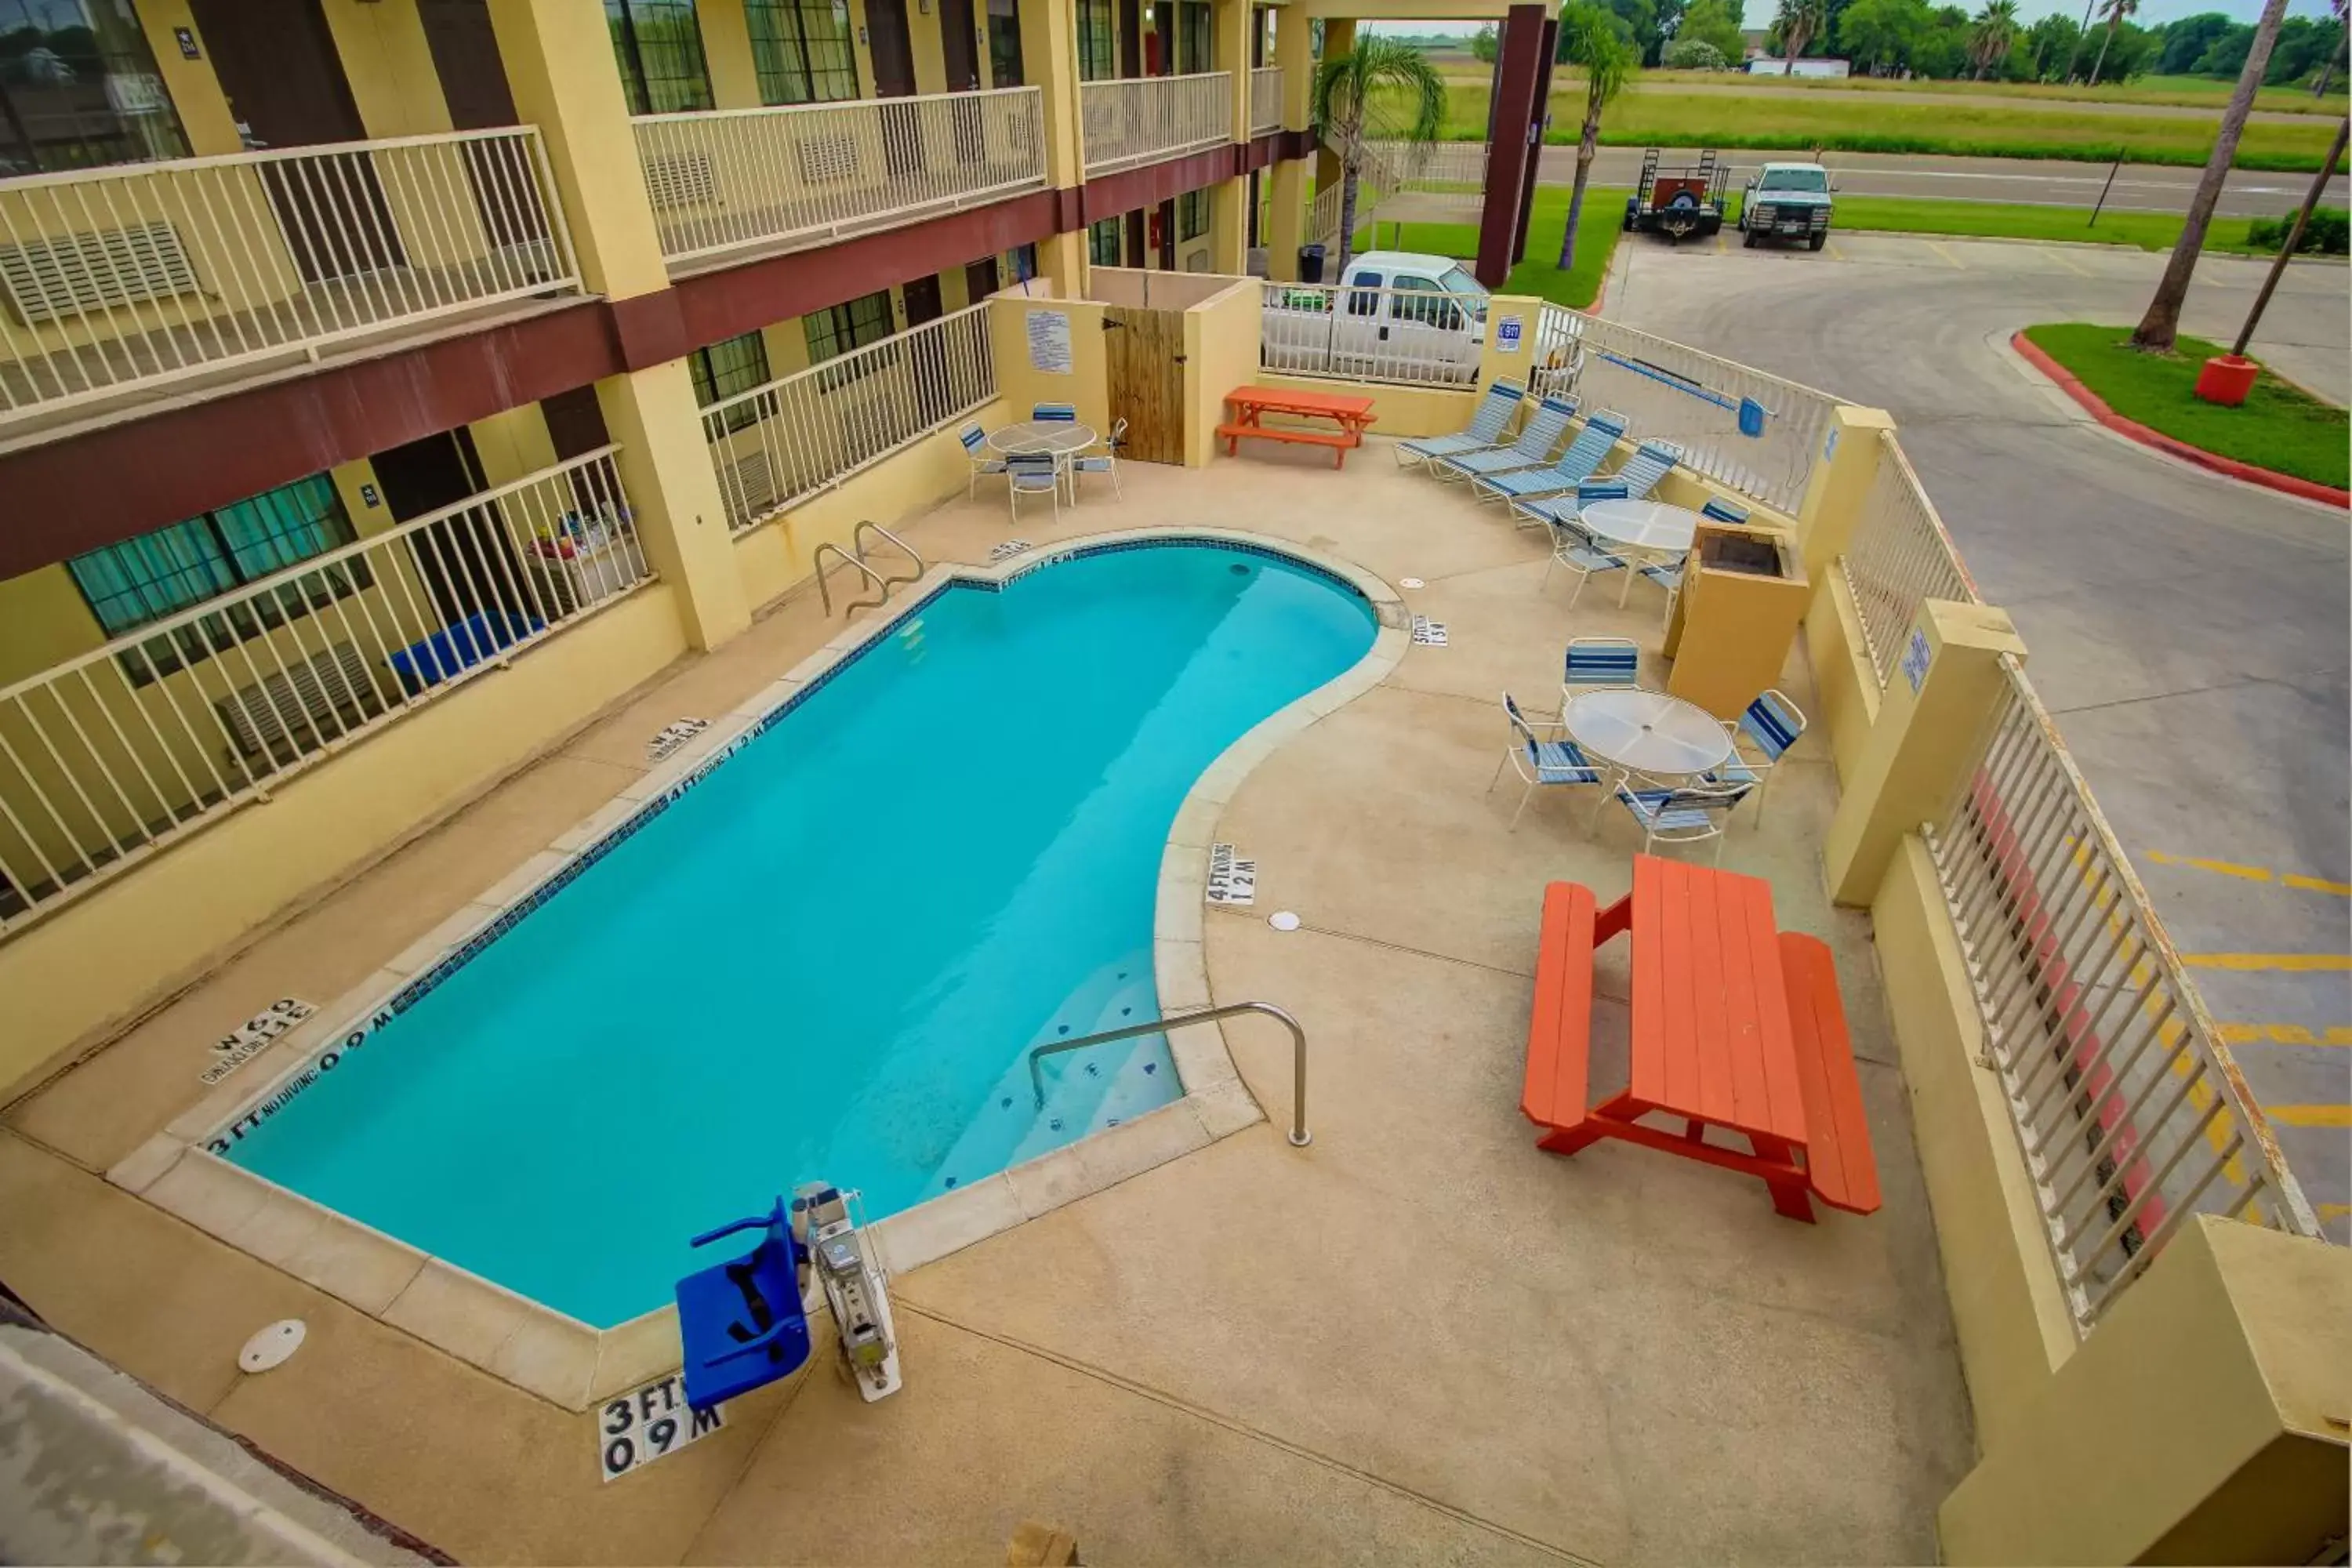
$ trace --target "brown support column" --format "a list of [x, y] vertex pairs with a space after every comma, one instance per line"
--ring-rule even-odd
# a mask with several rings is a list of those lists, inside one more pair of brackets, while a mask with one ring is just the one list
[[1528, 137], [1537, 109], [1537, 90], [1544, 52], [1545, 12], [1541, 5], [1514, 5], [1509, 8], [1501, 36], [1498, 71], [1475, 274], [1490, 289], [1502, 287], [1508, 276], [1519, 234], [1529, 149]]
[[1550, 86], [1558, 39], [1559, 19], [1548, 16], [1544, 23], [1540, 61], [1529, 147], [1527, 159], [1517, 231], [1512, 253], [1514, 265], [1525, 259], [1534, 197], [1537, 189], [1545, 135], [1549, 126]]

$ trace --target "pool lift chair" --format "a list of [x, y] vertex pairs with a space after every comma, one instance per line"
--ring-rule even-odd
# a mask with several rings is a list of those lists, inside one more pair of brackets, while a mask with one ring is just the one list
[[864, 1400], [871, 1404], [897, 1392], [902, 1384], [895, 1331], [883, 1268], [850, 1212], [851, 1195], [822, 1182], [804, 1184], [796, 1190], [793, 1204], [793, 1234], [812, 1258], [835, 1318], [844, 1361]]

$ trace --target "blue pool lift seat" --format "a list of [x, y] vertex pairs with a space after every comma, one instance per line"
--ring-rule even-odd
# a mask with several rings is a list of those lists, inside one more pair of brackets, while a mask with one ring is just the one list
[[748, 1255], [680, 1279], [675, 1296], [684, 1352], [684, 1377], [688, 1404], [700, 1411], [792, 1373], [810, 1358], [811, 1342], [797, 1277], [797, 1255], [784, 1199], [779, 1197], [770, 1215], [747, 1217], [692, 1238], [698, 1248], [742, 1230], [765, 1230], [764, 1239]]

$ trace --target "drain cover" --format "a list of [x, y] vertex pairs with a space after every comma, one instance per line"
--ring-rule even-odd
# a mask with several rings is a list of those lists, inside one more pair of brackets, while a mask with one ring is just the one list
[[1410, 589], [1419, 589], [1425, 586], [1424, 581], [1416, 577], [1403, 577], [1399, 580], [1399, 585], [1403, 588]]
[[1301, 923], [1299, 916], [1289, 910], [1281, 910], [1269, 916], [1268, 923], [1276, 930], [1281, 931], [1294, 931], [1299, 928]]
[[290, 1319], [278, 1321], [260, 1330], [248, 1340], [240, 1352], [238, 1361], [241, 1370], [248, 1373], [256, 1373], [275, 1368], [287, 1361], [304, 1342], [307, 1330], [302, 1321]]

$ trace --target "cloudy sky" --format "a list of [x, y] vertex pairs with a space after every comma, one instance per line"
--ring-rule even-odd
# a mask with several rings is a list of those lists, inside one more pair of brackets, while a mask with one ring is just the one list
[[[2143, 26], [2172, 21], [2183, 16], [2216, 10], [2247, 23], [2254, 21], [2262, 9], [2262, 0], [2143, 0], [2136, 19]], [[2030, 20], [2054, 12], [2063, 12], [2080, 20], [2083, 0], [2021, 0], [2020, 14]], [[1424, 34], [1434, 32], [1469, 34], [1476, 29], [1472, 24], [1389, 23], [1374, 25], [1381, 29]], [[2326, 0], [2290, 0], [2288, 15], [2319, 18], [2328, 14]], [[1751, 25], [1768, 21], [1773, 9], [1772, 0], [1747, 0], [1745, 13]], [[1973, 10], [1979, 0], [1959, 0]]]

